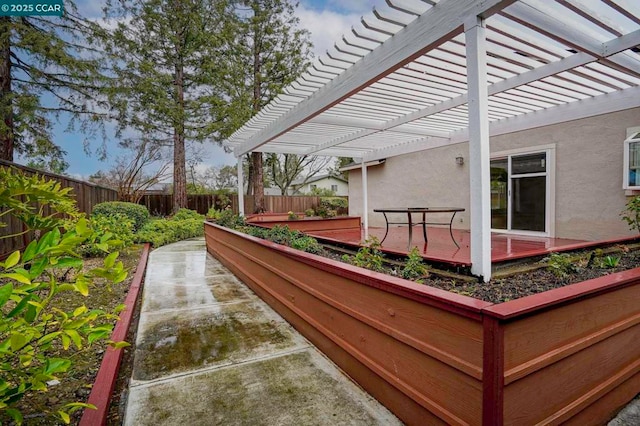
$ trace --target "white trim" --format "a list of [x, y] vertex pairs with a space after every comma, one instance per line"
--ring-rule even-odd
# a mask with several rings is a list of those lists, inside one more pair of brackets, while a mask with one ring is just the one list
[[437, 47], [456, 34], [461, 33], [463, 22], [470, 17], [480, 16], [487, 17], [501, 10], [515, 2], [515, 0], [443, 0], [410, 23], [363, 58], [338, 75], [330, 82], [299, 103], [286, 114], [271, 122], [234, 149], [236, 155], [250, 152], [306, 121], [316, 116], [356, 92], [396, 70], [415, 58]]
[[[629, 157], [630, 147], [631, 143], [640, 143], [640, 137], [631, 138], [640, 132], [640, 127], [636, 127], [632, 128], [627, 128], [627, 137], [624, 141], [623, 154], [623, 189], [628, 190], [640, 190], [640, 185], [632, 185], [629, 183], [630, 155]], [[640, 168], [639, 170], [635, 173], [640, 173]], [[636, 129], [635, 131], [632, 129]]]
[[[640, 107], [640, 86], [633, 88], [556, 106], [547, 109], [497, 121], [490, 123], [490, 135], [495, 136], [547, 126], [609, 113]], [[451, 134], [450, 144], [468, 141], [468, 128]]]
[[470, 207], [470, 243], [471, 273], [479, 277], [487, 283], [491, 277], [491, 200], [490, 177], [490, 152], [488, 106], [487, 74], [486, 33], [483, 19], [476, 17], [465, 23], [465, 33], [468, 76], [469, 124], [470, 141], [469, 147]]
[[367, 167], [367, 163], [362, 162], [361, 166], [363, 199], [363, 212], [362, 216], [363, 224], [365, 239], [369, 238], [368, 237], [368, 184]]
[[[498, 229], [492, 228], [491, 232], [516, 235], [525, 235], [543, 237], [555, 237], [555, 209], [556, 187], [556, 144], [548, 144], [544, 145], [500, 151], [491, 153], [491, 160], [508, 159], [508, 188], [507, 219], [507, 229]], [[531, 177], [537, 176], [546, 176], [545, 199], [545, 232], [540, 232], [512, 229], [511, 217], [512, 205], [512, 178]], [[546, 171], [542, 173], [511, 174], [511, 160], [513, 156], [527, 155], [538, 153], [546, 153]]]
[[[338, 170], [341, 172], [350, 171], [354, 170], [359, 169], [362, 167], [361, 162], [359, 163], [350, 165], [343, 167], [342, 167]], [[366, 167], [371, 167], [381, 165], [385, 163], [387, 159], [379, 159], [377, 160], [372, 161], [368, 162], [366, 162]]]
[[244, 186], [243, 167], [242, 160], [243, 156], [241, 155], [237, 157], [237, 170], [238, 184], [237, 183], [238, 190], [238, 208], [240, 216], [245, 216], [244, 201]]

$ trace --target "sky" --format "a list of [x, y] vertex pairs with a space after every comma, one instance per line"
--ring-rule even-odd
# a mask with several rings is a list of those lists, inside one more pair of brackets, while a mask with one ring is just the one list
[[[300, 26], [310, 31], [314, 55], [319, 57], [328, 49], [345, 33], [350, 31], [351, 26], [359, 22], [361, 16], [369, 14], [373, 7], [383, 7], [385, 0], [301, 0], [295, 14], [300, 18]], [[108, 170], [118, 154], [117, 142], [113, 133], [108, 131], [108, 149], [109, 157], [104, 161], [99, 161], [97, 154], [86, 154], [84, 148], [84, 135], [78, 132], [71, 132], [67, 131], [68, 122], [62, 117], [54, 127], [54, 141], [67, 152], [66, 159], [70, 166], [65, 173], [74, 177], [83, 179], [100, 170]], [[202, 167], [229, 165], [236, 165], [236, 158], [231, 154], [225, 153], [223, 148], [216, 145], [212, 142], [205, 144], [205, 156]], [[81, 12], [88, 17], [100, 17], [103, 2], [92, 0], [78, 0], [77, 4]], [[89, 148], [95, 150], [102, 142], [101, 138], [91, 141]]]

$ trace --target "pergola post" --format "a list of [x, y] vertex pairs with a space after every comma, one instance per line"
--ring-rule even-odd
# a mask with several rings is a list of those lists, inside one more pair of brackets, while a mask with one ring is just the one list
[[243, 174], [242, 155], [237, 157], [238, 164], [237, 162], [237, 169], [238, 185], [237, 183], [238, 191], [238, 207], [240, 216], [245, 216], [244, 203], [244, 196], [243, 189], [244, 191], [243, 179], [244, 181]]
[[369, 238], [368, 237], [368, 197], [367, 168], [366, 163], [363, 158], [361, 167], [362, 177], [362, 186], [363, 194], [362, 192], [363, 200], [363, 216], [362, 214], [364, 233], [365, 239]]
[[490, 148], [489, 137], [486, 42], [484, 20], [478, 16], [473, 19], [465, 22], [465, 32], [468, 90], [469, 128], [469, 159], [470, 181], [470, 223], [471, 233], [470, 238], [471, 272], [486, 282], [491, 279], [491, 240], [490, 177]]

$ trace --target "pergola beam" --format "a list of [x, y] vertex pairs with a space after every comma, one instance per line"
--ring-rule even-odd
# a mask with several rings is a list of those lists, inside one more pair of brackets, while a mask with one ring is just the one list
[[235, 149], [236, 156], [252, 151], [302, 123], [314, 117], [375, 81], [387, 75], [428, 51], [433, 49], [462, 31], [462, 24], [470, 16], [489, 16], [512, 4], [516, 0], [444, 0], [416, 19], [372, 52], [339, 75], [330, 83], [314, 92], [307, 100], [301, 102], [288, 113], [273, 122], [261, 131], [249, 138]]

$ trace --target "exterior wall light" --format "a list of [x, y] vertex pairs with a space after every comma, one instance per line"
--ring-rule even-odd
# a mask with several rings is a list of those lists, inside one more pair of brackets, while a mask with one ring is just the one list
[[457, 165], [461, 166], [464, 165], [464, 157], [460, 156], [457, 156], [455, 159]]

